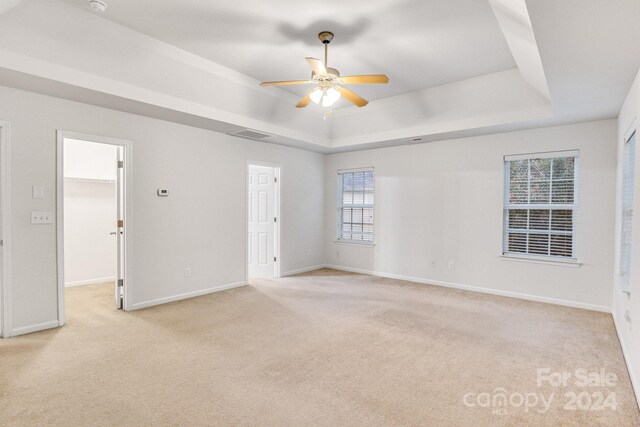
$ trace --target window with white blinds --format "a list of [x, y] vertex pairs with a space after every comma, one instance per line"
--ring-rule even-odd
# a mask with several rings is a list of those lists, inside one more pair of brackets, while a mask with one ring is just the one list
[[514, 156], [505, 156], [505, 190], [504, 213], [503, 255], [511, 255], [541, 257], [570, 260], [575, 260], [575, 238], [577, 207], [578, 151], [570, 151]]
[[362, 169], [358, 170], [338, 171], [338, 240], [367, 243], [373, 243], [374, 231], [373, 215], [374, 211], [374, 173], [373, 169]]
[[628, 290], [631, 270], [632, 234], [632, 227], [634, 188], [635, 162], [635, 145], [636, 135], [634, 131], [632, 136], [625, 141], [623, 152], [623, 167], [621, 208], [621, 239], [620, 262], [620, 274], [623, 278], [622, 283], [623, 287]]

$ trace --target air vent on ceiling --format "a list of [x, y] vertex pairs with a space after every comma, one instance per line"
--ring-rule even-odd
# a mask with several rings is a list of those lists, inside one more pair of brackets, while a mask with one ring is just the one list
[[231, 135], [245, 138], [257, 140], [261, 140], [272, 136], [272, 135], [264, 133], [249, 129], [243, 129], [241, 130], [229, 133]]

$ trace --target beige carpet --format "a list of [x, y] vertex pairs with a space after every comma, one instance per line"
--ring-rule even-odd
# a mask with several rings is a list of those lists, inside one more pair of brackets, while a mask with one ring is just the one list
[[[118, 312], [112, 308], [112, 287], [104, 284], [67, 289], [67, 325], [63, 328], [0, 341], [0, 425], [275, 425], [440, 425], [444, 426], [517, 425], [588, 425], [639, 426], [640, 419], [610, 315], [599, 313], [327, 270], [276, 280], [259, 280], [254, 285], [131, 313]], [[616, 384], [605, 387], [578, 387], [573, 376], [566, 386], [536, 386], [536, 368], [549, 368], [551, 372], [573, 372], [579, 368], [616, 374]], [[518, 403], [525, 397], [533, 404], [533, 394], [555, 397], [546, 413], [541, 402], [527, 409]], [[498, 387], [512, 400], [504, 406], [489, 406]], [[581, 409], [565, 410], [572, 391], [582, 398]], [[615, 400], [610, 399], [595, 405], [614, 392]]]

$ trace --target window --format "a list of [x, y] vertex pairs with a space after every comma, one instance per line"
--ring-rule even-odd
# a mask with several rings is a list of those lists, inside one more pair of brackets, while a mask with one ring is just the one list
[[632, 235], [632, 225], [634, 190], [635, 160], [635, 143], [636, 135], [634, 131], [631, 137], [626, 140], [623, 150], [623, 167], [621, 207], [621, 239], [620, 262], [620, 274], [623, 278], [622, 283], [623, 288], [628, 290], [629, 286], [631, 267]]
[[578, 151], [505, 156], [505, 190], [504, 215], [503, 254], [571, 260], [575, 260], [575, 237], [577, 206], [576, 201], [577, 197]]
[[374, 173], [373, 169], [360, 169], [360, 170], [338, 171], [338, 240], [349, 241], [363, 243], [373, 243], [374, 233], [373, 224], [374, 198]]

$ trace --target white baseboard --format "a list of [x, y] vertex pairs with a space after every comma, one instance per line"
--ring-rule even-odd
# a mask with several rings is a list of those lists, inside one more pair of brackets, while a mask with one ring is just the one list
[[87, 285], [94, 284], [113, 282], [115, 282], [115, 277], [106, 277], [102, 278], [98, 278], [86, 280], [70, 282], [65, 282], [65, 287], [70, 287]]
[[625, 342], [622, 338], [620, 332], [620, 328], [617, 319], [615, 312], [612, 316], [614, 321], [615, 328], [623, 355], [629, 375], [634, 393], [636, 398], [636, 402], [640, 410], [640, 380], [634, 377], [634, 372], [633, 368], [632, 359], [629, 354]]
[[217, 292], [239, 287], [247, 285], [245, 281], [218, 286], [202, 290], [195, 291], [176, 295], [133, 304], [130, 306], [130, 310], [136, 310], [168, 303], [191, 298]]
[[445, 287], [482, 293], [508, 297], [526, 300], [553, 304], [602, 312], [611, 313], [611, 307], [546, 297], [532, 295], [515, 292], [500, 290], [469, 285], [421, 278], [382, 272], [357, 269], [335, 265], [328, 265], [325, 267], [339, 270], [388, 278], [408, 281], [425, 284]]
[[13, 337], [30, 333], [44, 330], [48, 329], [57, 328], [59, 324], [58, 320], [54, 320], [24, 327], [14, 328], [11, 332], [11, 337]]
[[281, 274], [281, 277], [285, 277], [304, 273], [321, 269], [328, 267], [324, 264], [320, 264], [322, 265], [317, 265], [300, 269], [289, 271], [285, 273]]

